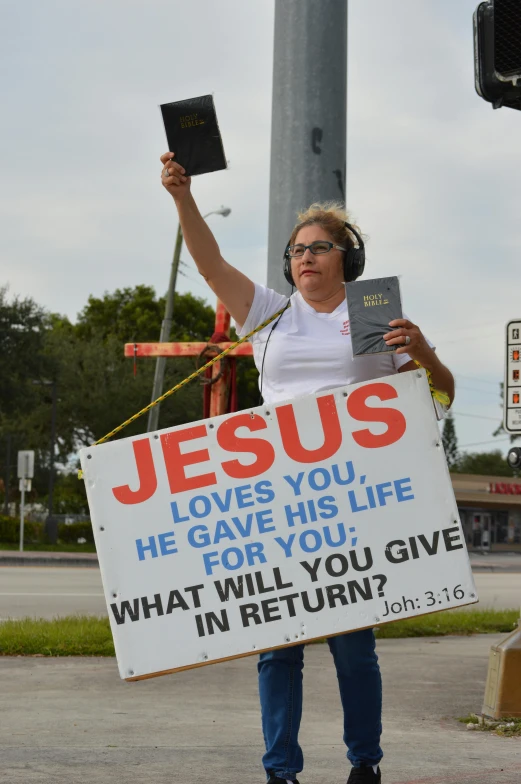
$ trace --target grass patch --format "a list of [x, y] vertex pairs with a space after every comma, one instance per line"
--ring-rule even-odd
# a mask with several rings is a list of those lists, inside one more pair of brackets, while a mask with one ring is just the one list
[[[45, 552], [63, 552], [86, 553], [96, 553], [95, 544], [86, 542], [85, 544], [69, 543], [50, 544], [42, 543], [24, 543], [24, 552], [34, 552], [38, 551]], [[0, 542], [0, 551], [19, 551], [19, 544], [3, 542]]]
[[10, 620], [0, 623], [0, 655], [29, 655], [58, 656], [114, 656], [115, 652], [108, 618], [102, 617], [77, 615], [51, 620], [40, 620], [30, 619]]
[[515, 628], [519, 615], [519, 610], [454, 610], [441, 612], [405, 620], [401, 620], [379, 626], [376, 630], [376, 639], [456, 635], [468, 635], [486, 633], [509, 633]]
[[[114, 647], [108, 617], [84, 616], [77, 615], [48, 620], [23, 619], [0, 622], [0, 655], [87, 656], [115, 656]], [[515, 627], [519, 614], [518, 610], [495, 611], [491, 610], [473, 610], [469, 611], [448, 611], [413, 619], [386, 624], [377, 629], [377, 638], [397, 638], [454, 635], [469, 635], [479, 633], [508, 633]]]
[[504, 718], [497, 720], [487, 718], [481, 715], [471, 714], [469, 716], [457, 718], [459, 722], [466, 724], [469, 730], [488, 732], [504, 737], [521, 737], [521, 718]]

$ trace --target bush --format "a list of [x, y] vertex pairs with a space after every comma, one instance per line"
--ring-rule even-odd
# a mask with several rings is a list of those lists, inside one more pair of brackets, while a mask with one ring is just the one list
[[[20, 523], [19, 519], [4, 516], [0, 516], [0, 542], [16, 544], [20, 541]], [[39, 543], [43, 541], [43, 534], [44, 528], [43, 523], [24, 521], [24, 542], [29, 543]]]
[[[90, 522], [79, 522], [71, 524], [58, 523], [58, 543], [72, 543], [76, 544], [80, 538], [85, 539], [87, 543], [94, 543], [93, 532], [92, 527]], [[20, 539], [20, 523], [19, 519], [4, 516], [0, 516], [0, 542], [12, 544], [17, 544]], [[24, 542], [27, 544], [44, 542], [44, 523], [40, 522], [34, 522], [24, 521]]]
[[94, 543], [94, 540], [92, 526], [90, 522], [78, 522], [70, 524], [60, 523], [58, 525], [58, 541], [65, 543], [77, 543], [79, 538], [84, 538], [89, 543]]

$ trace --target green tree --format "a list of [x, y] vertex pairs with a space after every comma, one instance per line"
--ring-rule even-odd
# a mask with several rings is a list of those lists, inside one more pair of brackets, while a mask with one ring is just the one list
[[477, 453], [462, 453], [455, 472], [461, 473], [502, 476], [509, 477], [519, 476], [519, 472], [513, 471], [508, 464], [500, 450], [496, 450], [491, 452]]
[[[119, 289], [100, 298], [90, 297], [75, 326], [56, 320], [47, 337], [47, 352], [60, 361], [60, 387], [68, 392], [61, 402], [61, 413], [71, 425], [77, 445], [93, 443], [149, 403], [155, 366], [155, 359], [139, 359], [134, 376], [134, 360], [124, 357], [124, 343], [130, 342], [154, 341], [158, 339], [164, 308], [164, 299], [156, 297], [154, 290], [146, 285], [133, 288]], [[205, 340], [210, 336], [215, 313], [204, 301], [188, 294], [176, 296], [171, 339], [188, 339]], [[202, 388], [196, 383], [186, 387], [161, 406], [161, 427], [167, 427], [202, 418]], [[193, 362], [185, 357], [167, 361], [165, 377], [165, 390], [177, 383], [193, 371]], [[120, 433], [119, 438], [146, 431], [146, 419], [145, 415]]]
[[[2, 360], [0, 383], [0, 473], [3, 481], [8, 479], [12, 494], [18, 490], [15, 482], [17, 450], [32, 449], [37, 452], [35, 484], [35, 494], [44, 489], [46, 465], [48, 470], [50, 447], [51, 412], [49, 388], [37, 383], [52, 379], [56, 369], [51, 359], [45, 352], [45, 342], [53, 317], [32, 299], [9, 295], [8, 289], [0, 287], [0, 349]], [[10, 460], [7, 466], [8, 443], [10, 447]]]
[[[55, 381], [57, 393], [56, 462], [67, 466], [80, 446], [93, 443], [144, 407], [149, 404], [156, 359], [138, 359], [134, 375], [134, 361], [124, 356], [124, 343], [158, 340], [165, 302], [151, 287], [143, 286], [119, 289], [100, 298], [91, 297], [79, 315], [77, 324], [72, 324], [67, 318], [47, 312], [31, 299], [8, 298], [6, 289], [0, 290], [0, 347], [3, 359], [0, 387], [0, 469], [5, 475], [5, 439], [11, 435], [11, 466], [15, 462], [17, 449], [33, 449], [37, 452], [36, 471], [31, 500], [46, 500], [48, 490], [52, 402], [51, 386], [35, 382]], [[213, 333], [215, 313], [205, 301], [190, 294], [176, 295], [171, 340], [207, 341]], [[200, 419], [202, 415], [203, 386], [195, 379], [161, 405], [160, 427], [165, 428]], [[249, 408], [257, 404], [256, 373], [251, 359], [239, 359], [238, 364], [239, 407]], [[179, 357], [167, 360], [164, 385], [166, 391], [194, 371], [195, 359]], [[119, 437], [125, 437], [145, 431], [147, 417], [143, 416], [122, 431]], [[82, 506], [84, 498], [81, 493], [72, 501], [71, 489], [68, 485], [62, 493], [76, 508]], [[62, 479], [60, 475], [57, 479], [57, 503]]]
[[[63, 361], [61, 372], [61, 384], [66, 393], [61, 401], [62, 414], [73, 427], [76, 445], [85, 445], [93, 443], [144, 407], [150, 402], [155, 362], [151, 359], [142, 359], [137, 361], [135, 377], [133, 370], [133, 360], [123, 356], [123, 344], [117, 337], [110, 335], [105, 339], [95, 335], [88, 341], [79, 339], [75, 336], [63, 342], [62, 335], [55, 333], [48, 338], [55, 343], [54, 351], [61, 353]], [[160, 427], [169, 427], [202, 418], [202, 389], [196, 382], [188, 385], [166, 401], [161, 407]], [[167, 361], [165, 376], [165, 390], [173, 386], [192, 372], [194, 368], [192, 361], [184, 357]], [[147, 416], [143, 416], [122, 431], [117, 437], [125, 437], [146, 431]]]
[[9, 299], [7, 288], [0, 288], [0, 355], [2, 359], [0, 390], [0, 426], [3, 431], [16, 431], [21, 416], [33, 408], [38, 398], [38, 393], [33, 382], [50, 370], [44, 358], [43, 351], [46, 330], [48, 326], [48, 314], [30, 298], [21, 299], [15, 296]]
[[452, 470], [457, 466], [458, 460], [458, 449], [455, 425], [453, 414], [449, 411], [444, 420], [442, 436], [442, 441], [449, 469]]
[[[81, 339], [89, 339], [96, 335], [105, 339], [111, 336], [122, 342], [145, 342], [158, 340], [165, 307], [165, 297], [157, 298], [153, 288], [145, 285], [139, 285], [133, 288], [118, 289], [112, 293], [107, 293], [101, 298], [89, 297], [87, 304], [78, 317], [76, 333]], [[182, 295], [176, 293], [174, 299], [174, 310], [170, 340], [208, 340], [213, 332], [215, 312], [202, 298], [198, 298], [189, 293]]]
[[[141, 285], [134, 288], [119, 289], [100, 298], [90, 297], [71, 333], [67, 324], [57, 322], [49, 342], [56, 342], [52, 354], [61, 356], [64, 385], [69, 390], [68, 407], [69, 422], [74, 422], [75, 436], [80, 443], [91, 443], [101, 437], [149, 403], [155, 367], [155, 358], [137, 360], [135, 378], [133, 360], [123, 356], [123, 343], [154, 341], [158, 339], [165, 303], [164, 298], [158, 298], [151, 287]], [[188, 341], [208, 341], [214, 330], [215, 312], [204, 300], [189, 294], [175, 295], [171, 340]], [[161, 405], [160, 427], [165, 428], [202, 418], [202, 385], [195, 379]], [[257, 373], [251, 359], [240, 359], [237, 364], [239, 406], [249, 408], [258, 403], [256, 385]], [[167, 360], [164, 385], [165, 392], [194, 371], [196, 363], [194, 359], [180, 357]], [[124, 437], [145, 431], [148, 417], [144, 416], [120, 433]]]
[[[89, 509], [85, 489], [85, 483], [78, 480], [76, 470], [69, 472], [62, 472], [57, 475], [53, 495], [53, 506], [55, 514], [89, 514]], [[47, 495], [40, 500], [47, 506]]]

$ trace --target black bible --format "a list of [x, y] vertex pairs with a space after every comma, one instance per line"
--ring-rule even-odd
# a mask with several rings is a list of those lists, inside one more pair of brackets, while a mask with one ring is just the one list
[[353, 351], [354, 356], [392, 352], [400, 345], [387, 346], [382, 336], [394, 329], [388, 325], [391, 320], [403, 318], [398, 276], [388, 277], [346, 283], [346, 292]]
[[183, 166], [186, 172], [186, 177], [226, 169], [227, 165], [212, 94], [199, 97], [160, 105], [169, 151], [175, 153], [174, 161]]

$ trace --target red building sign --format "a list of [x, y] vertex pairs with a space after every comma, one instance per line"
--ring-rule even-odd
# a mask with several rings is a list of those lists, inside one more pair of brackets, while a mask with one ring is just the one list
[[521, 484], [510, 483], [504, 482], [494, 482], [489, 484], [489, 492], [494, 494], [511, 495], [521, 495]]

